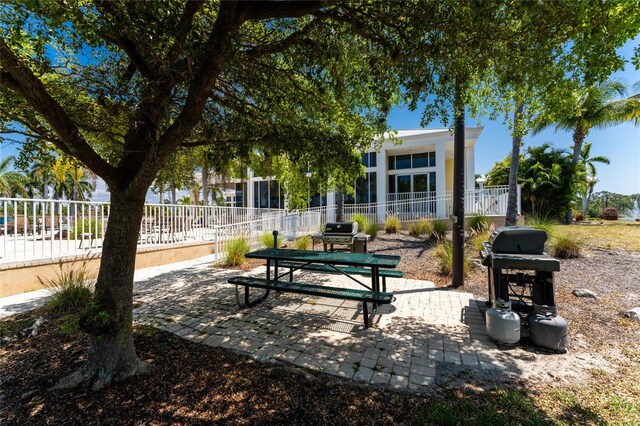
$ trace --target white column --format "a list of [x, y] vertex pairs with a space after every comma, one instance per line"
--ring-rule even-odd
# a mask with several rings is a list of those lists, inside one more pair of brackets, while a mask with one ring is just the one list
[[470, 191], [475, 189], [475, 169], [474, 150], [474, 146], [465, 148], [465, 175], [466, 173], [465, 191]]
[[446, 204], [444, 200], [446, 193], [445, 157], [445, 147], [444, 140], [440, 142], [436, 143], [436, 192], [437, 200], [436, 213], [438, 218], [442, 218], [446, 217]]
[[332, 191], [327, 193], [327, 222], [335, 222], [336, 218], [336, 196], [335, 192]]
[[254, 204], [254, 192], [253, 177], [254, 177], [253, 173], [249, 168], [247, 171], [247, 180], [246, 182], [247, 186], [247, 190], [245, 195], [247, 198], [246, 202], [246, 206], [249, 208], [253, 207], [253, 208], [257, 207]]
[[386, 218], [387, 183], [388, 181], [387, 175], [386, 154], [386, 149], [382, 149], [376, 153], [376, 181], [377, 203], [377, 222], [381, 224], [386, 222]]

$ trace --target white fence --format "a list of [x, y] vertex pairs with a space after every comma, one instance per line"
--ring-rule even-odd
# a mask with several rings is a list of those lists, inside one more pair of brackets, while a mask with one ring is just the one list
[[[54, 259], [66, 256], [77, 256], [100, 252], [107, 227], [110, 207], [109, 203], [81, 202], [54, 200], [0, 198], [0, 264], [43, 259]], [[207, 206], [146, 204], [138, 238], [138, 247], [179, 245], [190, 242], [209, 241], [215, 244], [225, 241], [229, 235], [244, 234], [253, 242], [257, 241], [256, 234], [279, 229], [283, 238], [293, 238], [305, 232], [314, 232], [321, 228], [321, 211], [289, 214], [284, 210]], [[247, 228], [248, 223], [254, 224], [251, 229]]]
[[[443, 196], [435, 196], [430, 193], [402, 194], [389, 194], [387, 202], [364, 204], [347, 204], [344, 209], [345, 219], [350, 220], [355, 214], [364, 216], [371, 222], [381, 222], [388, 216], [397, 216], [400, 221], [413, 221], [423, 219], [440, 219], [450, 217], [453, 213], [453, 196], [450, 192]], [[506, 215], [508, 196], [508, 186], [495, 186], [465, 192], [465, 215], [484, 215], [489, 216]], [[518, 213], [520, 213], [520, 202], [518, 198]], [[422, 197], [418, 195], [429, 195]]]
[[[186, 205], [146, 204], [138, 238], [139, 247], [180, 245], [185, 243], [209, 241], [215, 244], [217, 253], [223, 253], [229, 240], [239, 236], [247, 237], [253, 249], [257, 247], [261, 234], [278, 230], [282, 239], [293, 239], [304, 233], [320, 232], [324, 223], [336, 220], [336, 206], [314, 208], [298, 213], [289, 213], [285, 210]], [[0, 264], [83, 255], [100, 251], [108, 223], [110, 204], [106, 203], [51, 200], [0, 198]], [[432, 196], [420, 198], [412, 197], [371, 204], [345, 204], [344, 209], [345, 221], [357, 214], [363, 215], [371, 222], [382, 222], [390, 215], [396, 215], [402, 222], [423, 219], [448, 218], [452, 213], [453, 198], [451, 194], [438, 197]], [[468, 191], [465, 195], [465, 214], [502, 215], [506, 214], [508, 187], [489, 187], [481, 190]]]

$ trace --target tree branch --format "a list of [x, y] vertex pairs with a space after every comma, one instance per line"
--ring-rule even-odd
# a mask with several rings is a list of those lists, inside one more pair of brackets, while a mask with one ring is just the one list
[[301, 17], [317, 11], [322, 8], [336, 4], [336, 1], [246, 1], [240, 2], [238, 9], [238, 13], [243, 21], [250, 20], [257, 20], [279, 18], [288, 18]]
[[6, 43], [4, 38], [0, 37], [0, 70], [2, 75], [1, 84], [7, 84], [22, 96], [41, 116], [45, 118], [60, 138], [55, 144], [60, 149], [79, 159], [100, 176], [109, 184], [114, 183], [116, 179], [115, 169], [95, 152], [83, 137], [76, 125], [56, 100], [51, 97], [44, 85], [27, 66], [23, 64]]

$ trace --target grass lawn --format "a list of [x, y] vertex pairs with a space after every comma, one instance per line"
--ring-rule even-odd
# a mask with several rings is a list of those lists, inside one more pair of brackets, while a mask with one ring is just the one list
[[552, 234], [568, 233], [577, 237], [584, 245], [592, 247], [617, 250], [620, 249], [634, 251], [640, 251], [640, 222], [604, 221], [603, 225], [554, 225], [551, 232]]

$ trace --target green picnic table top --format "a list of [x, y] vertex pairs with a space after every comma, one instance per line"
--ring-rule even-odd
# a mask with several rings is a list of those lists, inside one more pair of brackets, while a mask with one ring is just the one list
[[375, 267], [382, 268], [396, 268], [400, 261], [400, 256], [365, 253], [331, 252], [310, 251], [304, 250], [278, 249], [271, 248], [254, 251], [245, 255], [245, 257], [272, 260], [287, 260], [291, 261], [353, 266]]

